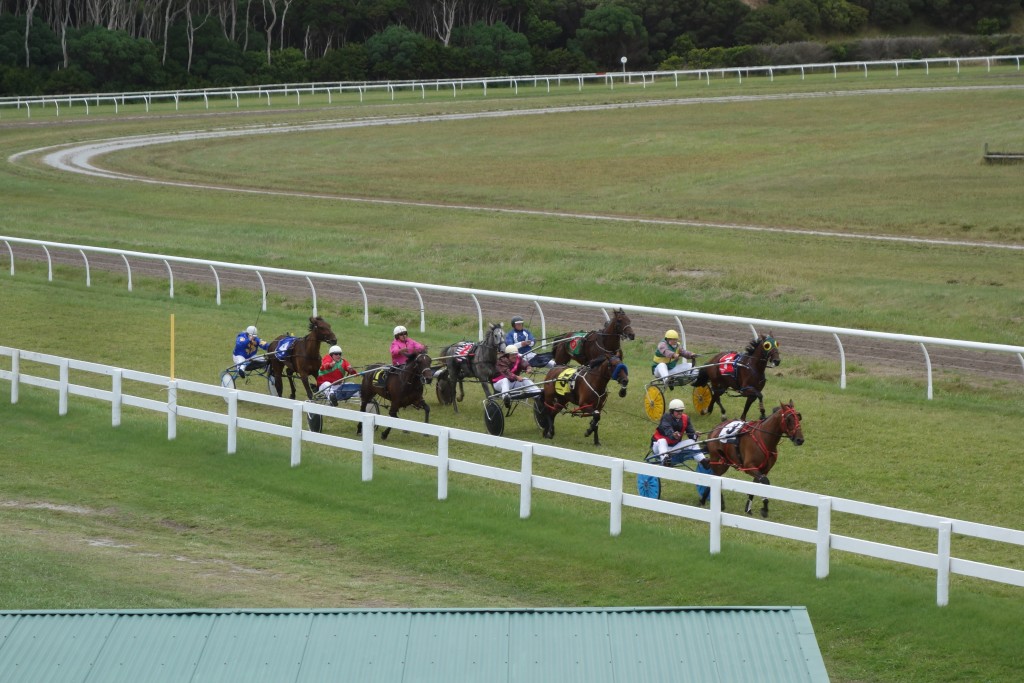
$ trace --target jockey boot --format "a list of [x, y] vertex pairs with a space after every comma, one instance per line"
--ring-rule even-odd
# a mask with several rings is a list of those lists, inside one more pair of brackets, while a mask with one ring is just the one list
[[506, 394], [503, 399], [503, 402], [506, 409], [510, 409], [511, 407], [511, 401], [510, 397]]
[[246, 378], [246, 374], [244, 370], [240, 368], [239, 368], [237, 372], [237, 374], [239, 379], [244, 379]]
[[336, 396], [332, 393], [327, 397], [329, 402], [332, 407], [337, 407], [338, 403], [338, 400]]

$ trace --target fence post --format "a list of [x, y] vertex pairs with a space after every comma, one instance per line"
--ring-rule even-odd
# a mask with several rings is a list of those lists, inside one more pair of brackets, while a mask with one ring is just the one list
[[720, 477], [709, 475], [710, 480], [709, 505], [711, 514], [710, 529], [710, 553], [713, 555], [721, 553], [722, 503], [722, 486]]
[[522, 450], [520, 484], [521, 491], [520, 496], [520, 519], [527, 519], [530, 517], [532, 502], [532, 475], [533, 453], [533, 445], [528, 443], [523, 445]]
[[58, 412], [60, 416], [65, 416], [68, 411], [68, 400], [69, 368], [69, 363], [67, 359], [61, 359], [59, 366], [59, 408]]
[[123, 371], [117, 368], [112, 374], [112, 427], [118, 427], [121, 423], [122, 395], [122, 375]]
[[438, 437], [437, 455], [438, 459], [437, 467], [438, 493], [438, 500], [447, 500], [448, 494], [449, 454], [449, 432], [446, 430], [440, 433]]
[[610, 488], [611, 494], [610, 531], [611, 536], [617, 537], [621, 534], [622, 519], [623, 482], [624, 474], [624, 464], [621, 459], [617, 459], [612, 463], [611, 472], [611, 484]]
[[820, 496], [818, 505], [817, 524], [816, 563], [816, 578], [823, 579], [829, 575], [830, 567], [830, 550], [831, 498], [827, 496]]
[[952, 521], [944, 520], [939, 523], [938, 530], [937, 567], [937, 606], [942, 607], [948, 606], [951, 548], [951, 537]]
[[13, 349], [11, 359], [11, 403], [14, 404], [18, 403], [19, 397], [20, 373], [20, 349]]
[[362, 481], [367, 482], [372, 480], [373, 476], [373, 455], [374, 439], [375, 421], [373, 413], [366, 413], [361, 416], [362, 438]]
[[293, 403], [292, 412], [292, 429], [291, 452], [291, 467], [297, 467], [300, 463], [301, 457], [302, 424], [303, 416], [302, 403], [297, 401]]
[[227, 452], [229, 455], [237, 453], [237, 444], [238, 390], [229, 390], [227, 398], [228, 404], [228, 423], [227, 446]]
[[170, 380], [168, 384], [168, 398], [167, 402], [168, 422], [168, 440], [174, 440], [176, 437], [176, 422], [177, 400], [177, 380]]

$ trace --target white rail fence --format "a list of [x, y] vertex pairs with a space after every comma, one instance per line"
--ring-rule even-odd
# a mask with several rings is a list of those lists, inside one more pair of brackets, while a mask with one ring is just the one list
[[2, 97], [0, 101], [0, 115], [4, 109], [17, 111], [30, 118], [34, 109], [52, 108], [59, 118], [61, 104], [70, 109], [78, 105], [88, 115], [105, 105], [120, 114], [120, 109], [130, 105], [143, 105], [147, 113], [153, 104], [173, 102], [176, 112], [183, 102], [200, 102], [209, 110], [211, 101], [225, 101], [240, 109], [243, 98], [272, 106], [272, 98], [301, 107], [303, 95], [326, 97], [328, 104], [333, 104], [334, 95], [357, 97], [361, 104], [370, 93], [382, 93], [394, 101], [396, 94], [407, 91], [426, 99], [428, 91], [447, 94], [450, 90], [453, 99], [469, 88], [486, 97], [489, 89], [508, 89], [518, 96], [520, 87], [545, 88], [546, 94], [567, 84], [582, 92], [585, 85], [602, 86], [613, 90], [616, 83], [646, 87], [657, 80], [670, 81], [678, 88], [681, 81], [703, 81], [710, 86], [712, 79], [765, 77], [773, 82], [776, 75], [799, 74], [802, 80], [809, 74], [830, 74], [836, 80], [840, 73], [862, 73], [866, 79], [870, 70], [893, 72], [898, 77], [901, 70], [922, 69], [929, 75], [933, 68], [955, 68], [957, 75], [964, 66], [984, 67], [988, 73], [995, 66], [1014, 66], [1019, 72], [1023, 55], [974, 56], [820, 63], [664, 71], [645, 71], [509, 76], [490, 78], [371, 82], [323, 82], [198, 89], [188, 90]]
[[[840, 551], [920, 567], [936, 572], [937, 606], [948, 605], [950, 575], [956, 574], [1024, 588], [1024, 571], [955, 557], [952, 548], [953, 534], [1024, 547], [1024, 531], [953, 519], [801, 491], [714, 476], [513, 439], [270, 396], [1, 346], [0, 357], [10, 358], [9, 370], [0, 368], [0, 379], [10, 381], [10, 402], [17, 405], [22, 384], [58, 392], [58, 415], [67, 415], [70, 395], [110, 402], [113, 427], [121, 425], [123, 406], [135, 407], [166, 414], [168, 439], [175, 439], [180, 419], [193, 419], [226, 427], [227, 453], [235, 454], [239, 429], [285, 438], [290, 442], [290, 465], [300, 466], [303, 443], [313, 443], [361, 454], [363, 482], [372, 480], [375, 458], [391, 458], [436, 469], [438, 500], [447, 500], [450, 473], [464, 474], [506, 483], [519, 488], [521, 519], [530, 518], [533, 491], [547, 491], [604, 503], [609, 507], [610, 535], [620, 535], [624, 508], [636, 508], [708, 524], [710, 554], [720, 553], [723, 526], [815, 545], [815, 576], [820, 579], [828, 577], [832, 551]], [[830, 519], [834, 512], [934, 530], [935, 552], [906, 548], [833, 533]], [[817, 528], [805, 528], [724, 512], [720, 504], [723, 490], [765, 497], [817, 509]], [[638, 496], [632, 475], [655, 476], [685, 484], [710, 486], [709, 509]], [[607, 471], [608, 488], [593, 486], [534, 474], [534, 464], [544, 459], [561, 460]], [[521, 468], [516, 471], [450, 457], [449, 446], [454, 441], [518, 453], [521, 457]], [[392, 427], [435, 438], [436, 454], [406, 449], [375, 442], [375, 427]], [[361, 438], [349, 438], [304, 430], [307, 412], [363, 425]], [[239, 406], [252, 403], [283, 411], [291, 417], [288, 425], [273, 424], [240, 416]], [[188, 393], [223, 398], [227, 413], [186, 406], [179, 399]], [[125, 393], [123, 382], [136, 382], [166, 390], [166, 401]], [[35, 376], [21, 371], [22, 361], [56, 367], [58, 379]], [[105, 378], [111, 389], [101, 389], [72, 382], [71, 371]]]
[[629, 313], [654, 315], [673, 321], [680, 332], [684, 348], [686, 344], [686, 330], [682, 320], [727, 323], [749, 326], [755, 338], [758, 328], [775, 330], [788, 329], [830, 336], [836, 345], [840, 367], [839, 386], [845, 389], [847, 382], [847, 366], [842, 337], [856, 337], [907, 343], [917, 346], [922, 354], [927, 376], [927, 399], [933, 399], [933, 372], [928, 346], [936, 346], [1014, 354], [1024, 373], [1024, 346], [1009, 345], [806, 324], [775, 320], [725, 315], [607, 302], [585, 301], [480, 289], [341, 275], [251, 265], [11, 237], [0, 236], [9, 256], [11, 277], [15, 275], [15, 254], [11, 245], [16, 244], [40, 248], [46, 256], [48, 281], [53, 279], [53, 250], [78, 253], [84, 266], [86, 287], [91, 287], [90, 254], [120, 257], [126, 269], [128, 291], [133, 289], [132, 270], [128, 257], [161, 264], [167, 272], [170, 298], [174, 297], [174, 273], [172, 264], [208, 267], [214, 281], [217, 305], [221, 304], [221, 287], [220, 270], [254, 274], [260, 284], [262, 310], [267, 311], [267, 288], [264, 275], [285, 276], [305, 282], [309, 289], [312, 303], [312, 315], [317, 315], [317, 281], [356, 284], [361, 294], [364, 325], [369, 325], [370, 301], [366, 289], [368, 285], [412, 291], [418, 303], [420, 332], [426, 331], [426, 310], [422, 292], [429, 291], [467, 297], [472, 300], [476, 311], [478, 339], [483, 337], [485, 323], [480, 297], [532, 303], [538, 315], [542, 339], [547, 337], [547, 323], [543, 304], [560, 305], [600, 310], [606, 319], [610, 319], [609, 311], [620, 307]]

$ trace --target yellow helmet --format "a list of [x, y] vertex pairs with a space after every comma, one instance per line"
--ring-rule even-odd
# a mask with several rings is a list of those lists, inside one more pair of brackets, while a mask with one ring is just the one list
[[673, 339], [678, 340], [680, 337], [677, 331], [673, 329], [670, 329], [665, 332], [664, 337], [666, 339]]

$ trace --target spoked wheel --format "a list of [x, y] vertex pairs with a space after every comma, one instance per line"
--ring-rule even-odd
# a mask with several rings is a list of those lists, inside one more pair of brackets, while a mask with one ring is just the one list
[[665, 401], [663, 392], [659, 386], [652, 384], [646, 387], [644, 398], [644, 409], [647, 416], [652, 422], [659, 422], [664, 414], [665, 406]]
[[661, 489], [661, 479], [658, 477], [641, 474], [637, 476], [637, 489], [640, 496], [651, 498], [660, 499]]
[[705, 386], [695, 387], [692, 392], [692, 400], [693, 406], [697, 409], [699, 414], [703, 415], [711, 411], [712, 393], [710, 387], [706, 385]]
[[[440, 405], [455, 405], [455, 384], [449, 378], [445, 373], [440, 373], [434, 376], [435, 384], [435, 390], [438, 401]], [[457, 404], [454, 409], [458, 411]]]
[[484, 404], [484, 416], [485, 426], [489, 434], [496, 436], [500, 436], [503, 434], [505, 421], [503, 407], [498, 403], [491, 400], [486, 400]]
[[[226, 370], [220, 374], [220, 384], [223, 388], [231, 390], [231, 389], [235, 389], [235, 382], [234, 377], [230, 371]], [[225, 403], [229, 400], [225, 397]]]
[[272, 396], [279, 397], [274, 379], [272, 375], [268, 373], [266, 376], [268, 388], [268, 393]]
[[546, 408], [542, 397], [537, 397], [533, 399], [533, 413], [535, 421], [538, 427], [543, 431], [545, 430], [544, 415]]
[[310, 431], [321, 434], [323, 426], [323, 416], [317, 413], [307, 412], [306, 415], [307, 424]]
[[[710, 487], [701, 485], [696, 485], [696, 489], [699, 496], [702, 501]], [[696, 472], [704, 474], [712, 474], [711, 470], [705, 466], [703, 461], [696, 467]]]

